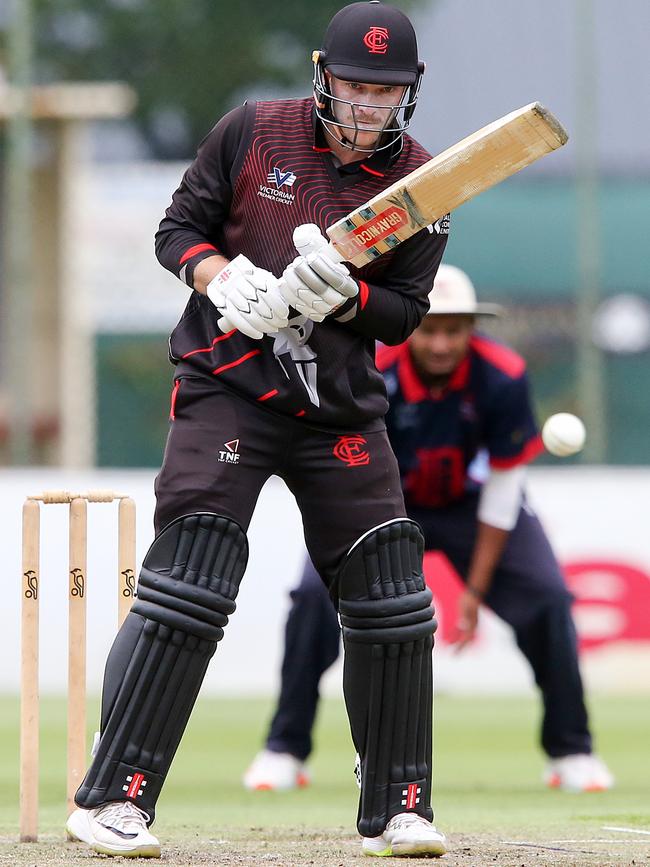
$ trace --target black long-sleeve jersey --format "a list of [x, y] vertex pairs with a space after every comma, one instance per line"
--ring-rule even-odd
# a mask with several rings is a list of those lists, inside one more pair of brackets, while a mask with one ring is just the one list
[[[230, 259], [241, 253], [258, 266], [279, 276], [297, 254], [292, 242], [293, 228], [304, 223], [316, 223], [321, 231], [429, 159], [430, 155], [407, 134], [395, 153], [381, 152], [353, 165], [336, 167], [309, 99], [247, 103], [226, 115], [203, 140], [196, 158], [182, 179], [156, 235], [156, 252], [160, 263], [192, 287], [194, 267], [205, 257], [219, 253]], [[449, 220], [440, 221], [361, 269], [350, 268], [360, 287], [359, 295], [319, 324], [294, 313], [287, 328], [256, 341], [236, 331], [223, 334], [217, 326], [217, 311], [208, 298], [194, 291], [170, 339], [170, 355], [179, 376], [206, 376], [264, 407], [320, 427], [366, 430], [380, 428], [388, 405], [383, 381], [374, 364], [375, 339], [391, 345], [403, 342], [419, 323], [427, 308], [426, 298], [444, 251]]]

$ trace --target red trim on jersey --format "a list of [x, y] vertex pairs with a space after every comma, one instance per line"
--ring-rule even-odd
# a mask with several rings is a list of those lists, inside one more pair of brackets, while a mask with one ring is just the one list
[[226, 333], [217, 337], [212, 341], [212, 345], [210, 347], [193, 350], [183, 355], [181, 359], [185, 359], [191, 356], [199, 353], [203, 353], [210, 352], [218, 342], [225, 340], [229, 338], [238, 331], [234, 329]]
[[397, 373], [401, 389], [407, 403], [414, 403], [423, 401], [429, 398], [430, 395], [429, 390], [421, 380], [414, 366], [410, 353], [406, 347], [406, 351], [401, 354], [398, 363]]
[[361, 163], [360, 166], [361, 169], [374, 176], [380, 177], [384, 177], [386, 174], [369, 168], [366, 164]]
[[181, 383], [180, 379], [175, 381], [171, 396], [169, 417], [171, 421], [175, 420], [175, 407], [177, 394]]
[[402, 392], [406, 401], [410, 403], [420, 402], [428, 399], [439, 400], [446, 396], [449, 392], [463, 389], [468, 384], [471, 363], [469, 354], [463, 358], [444, 387], [437, 389], [432, 389], [423, 382], [414, 364], [413, 359], [406, 343], [402, 345], [407, 350], [400, 354], [398, 364], [398, 376]]
[[494, 342], [479, 335], [475, 334], [471, 337], [470, 345], [478, 354], [507, 375], [513, 378], [518, 378], [525, 372], [526, 366], [524, 359], [517, 353], [508, 347]]
[[208, 243], [203, 243], [194, 246], [185, 251], [179, 261], [179, 265], [183, 265], [187, 261], [195, 255], [204, 251], [211, 250], [218, 254], [217, 248]]
[[514, 456], [506, 458], [490, 457], [490, 466], [499, 470], [506, 470], [531, 461], [541, 453], [544, 449], [543, 442], [539, 434], [527, 442], [520, 453]]
[[294, 415], [297, 417], [301, 417], [305, 415], [306, 413], [307, 412], [303, 409], [301, 410]]
[[405, 344], [394, 346], [388, 346], [382, 345], [377, 348], [375, 362], [377, 368], [381, 373], [397, 362], [404, 351]]
[[440, 394], [436, 396], [441, 396], [449, 391], [459, 390], [465, 388], [469, 380], [470, 366], [470, 357], [467, 353], [452, 374], [450, 379], [446, 386], [440, 390]]
[[368, 284], [361, 280], [359, 280], [360, 292], [360, 306], [363, 311], [367, 303], [369, 297], [370, 291]]
[[257, 355], [261, 354], [261, 349], [256, 349], [247, 353], [238, 359], [226, 364], [220, 366], [212, 371], [213, 375], [218, 375], [226, 370], [239, 365], [240, 364]]
[[265, 401], [278, 394], [278, 389], [272, 389], [263, 395], [257, 398], [257, 401], [261, 402]]

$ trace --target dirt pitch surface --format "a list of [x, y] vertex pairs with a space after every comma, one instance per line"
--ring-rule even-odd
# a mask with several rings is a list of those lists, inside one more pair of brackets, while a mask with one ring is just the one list
[[[648, 808], [650, 705], [646, 696], [591, 699], [599, 747], [617, 779], [611, 791], [580, 794], [548, 790], [539, 783], [544, 760], [534, 745], [539, 723], [539, 704], [535, 697], [440, 697], [436, 701], [434, 796], [437, 823], [449, 839], [449, 853], [441, 859], [382, 859], [385, 864], [436, 864], [442, 867], [604, 867], [650, 867], [650, 815]], [[353, 758], [345, 709], [337, 698], [321, 703], [310, 787], [286, 792], [249, 792], [241, 785], [241, 776], [261, 741], [272, 707], [267, 699], [206, 700], [198, 704], [162, 795], [154, 831], [162, 840], [163, 866], [214, 865], [218, 867], [360, 867], [383, 861], [363, 857], [354, 828], [358, 796], [352, 773]], [[17, 843], [19, 708], [16, 697], [0, 700], [0, 867], [71, 867], [133, 863], [132, 859], [105, 859], [79, 844], [65, 843], [62, 829], [65, 821], [65, 702], [47, 697], [42, 702], [41, 767], [38, 845]]]
[[45, 835], [38, 844], [20, 844], [6, 838], [0, 838], [0, 865], [20, 867], [43, 867], [53, 865], [72, 867], [102, 863], [109, 864], [166, 864], [175, 867], [194, 867], [198, 865], [217, 865], [225, 867], [267, 867], [274, 864], [283, 867], [358, 867], [362, 864], [437, 863], [442, 867], [474, 867], [497, 864], [501, 867], [575, 867], [622, 865], [646, 867], [650, 864], [650, 837], [641, 840], [638, 835], [603, 831], [583, 840], [547, 839], [505, 841], [497, 837], [470, 835], [455, 836], [449, 843], [449, 852], [441, 859], [419, 859], [387, 858], [373, 862], [361, 855], [358, 838], [350, 837], [341, 827], [311, 835], [282, 828], [270, 837], [269, 830], [251, 828], [244, 839], [240, 828], [228, 839], [203, 838], [178, 844], [164, 842], [161, 860], [110, 858], [93, 853], [81, 844], [66, 843]]

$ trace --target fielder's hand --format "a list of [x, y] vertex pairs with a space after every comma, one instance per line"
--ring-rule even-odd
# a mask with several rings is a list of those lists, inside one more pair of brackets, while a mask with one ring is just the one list
[[207, 296], [217, 308], [220, 314], [217, 324], [222, 331], [226, 332], [235, 328], [253, 339], [261, 339], [265, 334], [274, 333], [288, 325], [288, 307], [281, 295], [277, 278], [271, 273], [252, 264], [244, 255], [240, 254], [231, 261], [214, 277], [207, 287]]
[[457, 651], [461, 650], [474, 639], [478, 625], [480, 604], [478, 599], [468, 590], [464, 591], [459, 598], [458, 605], [458, 615], [456, 625], [456, 634], [453, 640]]
[[316, 226], [310, 224], [294, 229], [294, 242], [302, 253], [285, 269], [280, 286], [283, 297], [287, 303], [309, 319], [319, 322], [351, 298], [358, 294], [359, 287], [345, 266], [332, 258], [329, 245]]

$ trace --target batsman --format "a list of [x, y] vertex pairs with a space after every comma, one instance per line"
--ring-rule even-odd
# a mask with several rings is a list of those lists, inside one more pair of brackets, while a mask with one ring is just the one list
[[309, 554], [337, 602], [345, 649], [345, 698], [354, 745], [361, 758], [361, 787], [357, 823], [366, 855], [437, 856], [445, 853], [445, 838], [434, 826], [431, 806], [432, 648], [436, 621], [422, 572], [423, 540], [419, 526], [406, 516], [397, 464], [388, 441], [384, 420], [388, 405], [383, 380], [374, 363], [374, 343], [402, 344], [427, 312], [427, 296], [445, 247], [448, 219], [442, 219], [359, 270], [334, 262], [320, 251], [297, 256], [292, 239], [295, 228], [312, 223], [323, 230], [431, 158], [406, 132], [415, 109], [423, 70], [411, 21], [397, 8], [373, 0], [345, 6], [334, 16], [314, 57], [313, 98], [244, 103], [221, 119], [203, 141], [156, 233], [156, 256], [191, 290], [187, 306], [169, 341], [175, 370], [168, 441], [156, 485], [155, 538], [144, 560], [136, 600], [110, 652], [105, 670], [100, 738], [67, 826], [70, 833], [103, 854], [158, 857], [161, 846], [150, 830], [157, 801], [209, 663], [233, 611], [247, 559], [247, 531], [259, 492], [271, 474], [281, 477], [297, 499]]

